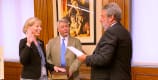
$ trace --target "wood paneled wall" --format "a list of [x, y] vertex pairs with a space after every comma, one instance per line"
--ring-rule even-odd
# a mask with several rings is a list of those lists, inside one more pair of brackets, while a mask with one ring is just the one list
[[91, 70], [90, 71], [91, 67], [87, 67], [86, 64], [82, 64], [80, 67], [79, 71], [80, 77], [81, 80], [90, 80], [90, 76]]
[[132, 80], [158, 80], [158, 68], [144, 67], [133, 67], [132, 70]]
[[54, 34], [53, 30], [54, 32], [53, 27], [53, 0], [34, 0], [34, 13], [36, 14], [33, 14], [37, 17], [42, 20], [42, 29], [41, 33], [40, 38], [41, 39], [46, 43], [44, 44], [47, 44], [49, 39], [53, 37], [53, 32]]
[[22, 65], [19, 64], [21, 63], [15, 62], [4, 62], [4, 79], [7, 80], [20, 80], [20, 77]]
[[[4, 73], [4, 79], [7, 80], [20, 80], [20, 78], [22, 66], [20, 63], [16, 62], [5, 62], [4, 65], [5, 69], [4, 67], [4, 71], [5, 75]], [[80, 67], [79, 71], [80, 69], [80, 73], [81, 75], [80, 76], [81, 80], [90, 80], [90, 67], [88, 67], [84, 64]]]
[[[144, 67], [132, 67], [132, 74], [131, 72], [132, 76], [132, 80], [158, 80], [158, 68]], [[20, 76], [22, 65], [19, 64], [21, 63], [15, 62], [5, 62], [4, 66], [5, 68], [4, 67], [5, 76], [4, 74], [5, 80], [20, 80]], [[80, 76], [81, 80], [90, 80], [90, 67], [88, 67], [84, 64], [82, 64], [80, 68]]]

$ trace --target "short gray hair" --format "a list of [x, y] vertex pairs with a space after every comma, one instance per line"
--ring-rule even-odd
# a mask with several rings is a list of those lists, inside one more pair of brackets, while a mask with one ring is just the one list
[[121, 16], [122, 12], [120, 7], [117, 5], [119, 4], [117, 4], [113, 2], [114, 3], [110, 3], [104, 6], [103, 9], [104, 10], [108, 11], [107, 12], [107, 15], [108, 17], [113, 16], [114, 16], [114, 17], [116, 21], [120, 21], [121, 20]]
[[59, 25], [62, 21], [62, 23], [66, 23], [69, 27], [69, 20], [67, 18], [63, 18], [57, 21], [59, 22], [57, 24]]

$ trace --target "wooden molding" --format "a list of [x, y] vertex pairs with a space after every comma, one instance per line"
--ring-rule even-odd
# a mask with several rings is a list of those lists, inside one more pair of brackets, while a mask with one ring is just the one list
[[132, 67], [132, 80], [158, 80], [158, 68], [144, 67]]
[[[136, 66], [132, 67], [132, 80], [158, 80], [158, 68], [154, 67], [155, 68], [149, 67], [136, 67], [138, 66], [134, 67]], [[22, 65], [20, 63], [16, 62], [5, 62], [4, 65], [5, 70], [4, 68], [4, 74], [5, 80], [20, 80], [20, 77]], [[81, 80], [90, 80], [90, 70], [91, 68], [86, 66], [85, 64], [82, 64], [80, 68], [80, 76]]]
[[4, 79], [7, 80], [20, 80], [21, 69], [22, 65], [20, 63], [16, 62], [4, 62]]

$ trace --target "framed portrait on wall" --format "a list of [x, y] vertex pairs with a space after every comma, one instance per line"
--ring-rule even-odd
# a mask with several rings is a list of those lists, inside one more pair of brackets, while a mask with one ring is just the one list
[[[96, 5], [95, 0], [56, 0], [56, 19], [57, 21], [62, 18], [63, 18], [63, 17], [68, 19], [70, 23], [69, 26], [70, 24], [70, 35], [79, 39], [82, 43], [83, 44], [88, 45], [88, 44], [92, 45], [90, 44], [95, 44], [96, 42], [96, 19], [95, 21], [96, 15], [96, 8], [95, 10]], [[57, 32], [56, 30], [55, 32]]]

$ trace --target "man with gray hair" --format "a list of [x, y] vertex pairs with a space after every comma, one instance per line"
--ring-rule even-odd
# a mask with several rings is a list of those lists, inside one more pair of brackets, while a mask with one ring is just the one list
[[59, 36], [56, 37], [49, 40], [47, 47], [46, 52], [47, 61], [55, 65], [60, 66], [65, 68], [69, 68], [67, 70], [69, 79], [67, 80], [80, 80], [79, 77], [79, 68], [81, 63], [73, 53], [66, 48], [68, 46], [72, 46], [80, 50], [81, 50], [81, 43], [79, 39], [72, 37], [69, 35], [70, 30], [69, 25], [69, 21], [65, 18], [63, 18], [59, 20], [57, 26], [57, 31], [59, 32]]
[[90, 56], [84, 54], [78, 57], [78, 58], [82, 63], [83, 61], [85, 62], [87, 66], [91, 66], [91, 80], [131, 80], [131, 65], [132, 47], [132, 41], [130, 35], [130, 33], [124, 28], [120, 22], [121, 18], [121, 10], [119, 6], [115, 3], [109, 3], [103, 7], [101, 14], [101, 20], [100, 20], [105, 31], [95, 49], [92, 55], [88, 55]]

